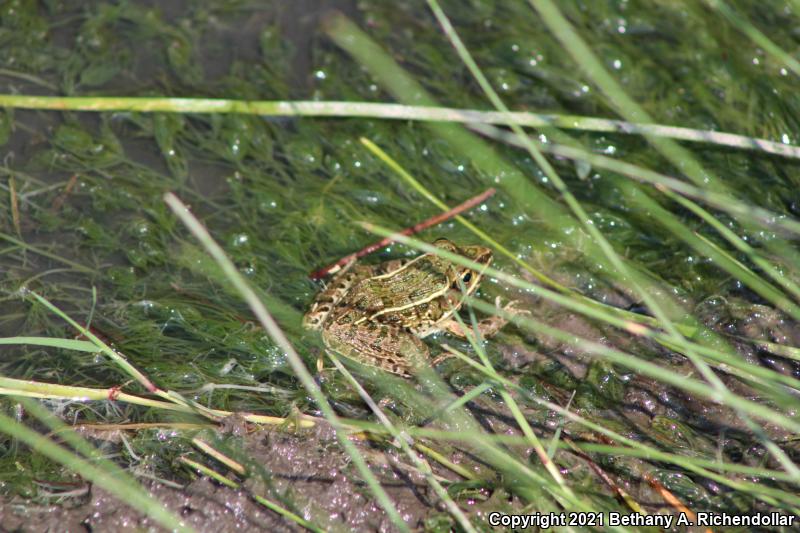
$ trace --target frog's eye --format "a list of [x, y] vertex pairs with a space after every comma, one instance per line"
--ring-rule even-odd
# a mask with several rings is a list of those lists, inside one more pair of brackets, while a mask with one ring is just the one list
[[457, 290], [461, 290], [462, 288], [467, 289], [470, 283], [473, 278], [473, 271], [467, 270], [464, 272], [459, 274], [459, 279], [455, 279], [452, 285], [452, 289]]

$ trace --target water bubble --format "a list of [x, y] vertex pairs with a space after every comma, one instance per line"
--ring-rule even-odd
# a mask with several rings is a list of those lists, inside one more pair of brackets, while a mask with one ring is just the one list
[[143, 220], [139, 220], [131, 224], [131, 233], [142, 237], [146, 236], [151, 233], [153, 229], [151, 225], [148, 221]]
[[150, 300], [142, 300], [133, 305], [137, 305], [145, 309], [152, 309], [156, 305], [154, 301]]
[[244, 233], [238, 233], [240, 234], [235, 234], [231, 240], [231, 244], [235, 247], [240, 247], [248, 243], [250, 238], [248, 234]]
[[267, 211], [273, 209], [277, 207], [277, 202], [273, 200], [267, 201], [266, 200], [259, 203], [259, 209], [262, 211]]

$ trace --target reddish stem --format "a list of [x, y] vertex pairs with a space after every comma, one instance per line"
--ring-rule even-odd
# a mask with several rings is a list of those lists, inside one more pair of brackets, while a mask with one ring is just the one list
[[78, 174], [75, 174], [70, 177], [62, 193], [59, 194], [53, 201], [51, 207], [51, 211], [55, 212], [59, 210], [68, 198], [77, 183], [78, 178]]
[[[450, 219], [471, 208], [481, 203], [497, 192], [495, 188], [490, 188], [482, 193], [441, 214], [432, 217], [411, 227], [405, 229], [398, 234], [408, 236], [415, 234], [428, 228]], [[348, 255], [342, 258], [338, 261], [324, 268], [318, 270], [310, 274], [310, 278], [316, 280], [337, 272], [344, 266], [354, 260], [359, 259], [376, 251], [394, 242], [394, 238], [386, 237], [375, 243], [369, 245], [357, 252]]]

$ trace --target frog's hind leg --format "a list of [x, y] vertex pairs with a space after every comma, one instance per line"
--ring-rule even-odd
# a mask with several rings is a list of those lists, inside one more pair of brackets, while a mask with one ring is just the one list
[[[508, 323], [508, 319], [497, 315], [493, 315], [478, 321], [478, 330], [482, 338], [489, 338], [493, 336]], [[455, 319], [451, 318], [436, 325], [438, 329], [445, 331], [462, 338], [467, 338], [460, 324]], [[501, 306], [499, 296], [495, 302], [497, 308], [513, 316], [524, 314], [530, 315], [530, 311], [516, 308], [517, 301], [511, 301], [504, 306]], [[474, 332], [470, 324], [465, 324], [471, 336]]]
[[320, 330], [323, 324], [334, 308], [354, 285], [371, 275], [371, 270], [369, 266], [352, 263], [344, 267], [342, 272], [338, 273], [316, 297], [314, 302], [308, 312], [304, 315], [303, 326], [307, 329]]
[[428, 361], [429, 349], [419, 338], [409, 332], [393, 326], [371, 322], [354, 325], [333, 324], [323, 331], [323, 338], [327, 346], [336, 353], [354, 360], [365, 365], [379, 368], [404, 377], [411, 377], [413, 370]]

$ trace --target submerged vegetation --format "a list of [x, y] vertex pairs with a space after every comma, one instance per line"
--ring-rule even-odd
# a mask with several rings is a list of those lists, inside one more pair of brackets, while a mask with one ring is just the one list
[[[800, 3], [788, 2], [635, 2], [363, 1], [307, 14], [300, 3], [225, 2], [88, 2], [79, 9], [68, 3], [13, 1], [0, 5], [0, 302], [0, 517], [29, 517], [53, 502], [93, 527], [113, 529], [114, 500], [134, 507], [139, 525], [207, 529], [207, 494], [227, 502], [245, 495], [244, 518], [227, 515], [231, 523], [314, 530], [361, 529], [489, 530], [488, 513], [591, 511], [694, 516], [695, 512], [800, 514], [798, 448], [800, 393], [800, 169], [798, 76]], [[428, 342], [434, 354], [452, 357], [408, 380], [325, 356], [318, 334], [302, 330], [301, 319], [321, 286], [309, 273], [491, 188], [498, 192], [469, 213], [379, 250], [368, 263], [433, 251], [470, 265], [426, 244], [438, 237], [492, 247], [495, 258], [476, 297], [468, 298], [460, 317], [466, 332], [502, 298], [528, 310], [493, 340], [437, 335]], [[108, 492], [106, 521], [88, 518], [89, 482]], [[164, 491], [183, 490], [189, 504]], [[404, 104], [371, 107], [338, 102]]]

